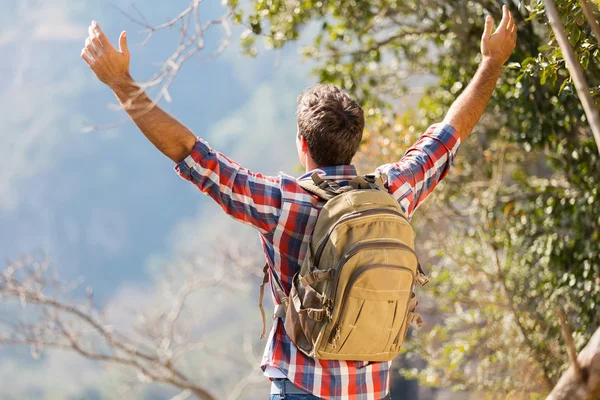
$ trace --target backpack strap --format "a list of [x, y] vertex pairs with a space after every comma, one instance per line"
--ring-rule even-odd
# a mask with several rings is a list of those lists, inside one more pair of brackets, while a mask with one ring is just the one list
[[313, 182], [305, 181], [298, 181], [299, 185], [304, 189], [309, 192], [316, 195], [326, 201], [330, 200], [336, 196], [351, 190], [362, 189], [382, 190], [386, 191], [385, 183], [387, 182], [387, 174], [382, 174], [378, 176], [370, 175], [358, 176], [350, 180], [348, 186], [341, 186], [336, 182], [324, 179], [319, 176], [315, 171], [311, 176]]
[[430, 281], [430, 277], [426, 275], [421, 266], [419, 262], [418, 261], [417, 270], [417, 274], [416, 278], [417, 284], [418, 282], [420, 286], [424, 286], [427, 285]]
[[262, 304], [264, 296], [264, 287], [266, 283], [267, 283], [269, 279], [268, 272], [268, 264], [267, 262], [263, 268], [263, 280], [260, 286], [259, 293], [259, 301], [258, 305], [260, 310], [263, 324], [263, 328], [259, 339], [263, 339], [265, 334], [266, 328], [266, 318], [264, 308]]
[[407, 318], [407, 323], [409, 324], [416, 323], [417, 327], [422, 327], [424, 323], [424, 322], [419, 313], [416, 312], [416, 308], [418, 304], [418, 303], [417, 299], [413, 291], [412, 295], [411, 293], [411, 298], [409, 302]]
[[320, 270], [316, 269], [309, 273], [301, 279], [301, 282], [304, 287], [311, 286], [313, 283], [322, 281], [326, 279], [333, 279], [337, 271], [335, 268], [331, 268], [327, 270]]
[[336, 196], [335, 194], [330, 193], [323, 189], [317, 186], [310, 182], [306, 181], [298, 181], [299, 185], [305, 190], [310, 193], [313, 194], [326, 201], [330, 200]]
[[319, 176], [315, 171], [311, 176], [313, 182], [305, 181], [298, 181], [298, 184], [304, 189], [310, 193], [314, 194], [326, 201], [330, 200], [340, 194], [341, 194], [353, 188], [346, 187], [342, 187], [337, 183], [333, 181], [324, 179]]
[[387, 174], [382, 174], [377, 176], [370, 174], [368, 175], [358, 176], [349, 181], [350, 186], [355, 189], [366, 189], [379, 190], [386, 191], [385, 184], [387, 181]]
[[[263, 324], [263, 328], [260, 336], [260, 340], [264, 338], [266, 331], [266, 316], [263, 305], [264, 293], [264, 288], [265, 284], [269, 281], [269, 266], [268, 261], [263, 268], [263, 279], [259, 291], [259, 304], [258, 304], [261, 314]], [[274, 316], [281, 317], [285, 317], [285, 311], [287, 307], [288, 298], [277, 280], [275, 278], [275, 290], [277, 294], [280, 304], [276, 305], [276, 310]], [[283, 315], [275, 315], [276, 314], [280, 314], [283, 313]]]
[[414, 323], [420, 328], [421, 327], [424, 325], [424, 321], [420, 315], [419, 313], [413, 312], [409, 312], [407, 318], [408, 318], [408, 322], [409, 324]]

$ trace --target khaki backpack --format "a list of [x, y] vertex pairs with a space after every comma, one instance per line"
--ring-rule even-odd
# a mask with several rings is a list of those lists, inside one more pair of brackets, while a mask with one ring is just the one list
[[[274, 279], [275, 287], [280, 304], [276, 306], [274, 317], [285, 317], [285, 331], [294, 344], [305, 354], [314, 358], [328, 360], [389, 361], [397, 355], [404, 340], [410, 323], [423, 324], [415, 310], [417, 303], [413, 290], [415, 282], [425, 285], [429, 280], [420, 268], [414, 248], [413, 230], [398, 203], [383, 185], [384, 176], [377, 179], [371, 175], [355, 178], [342, 188], [335, 182], [322, 179], [315, 173], [312, 177], [313, 182], [301, 181], [300, 185], [307, 191], [327, 201], [319, 214], [306, 256], [299, 272], [294, 277], [289, 298]], [[268, 263], [265, 267], [259, 303], [263, 317], [263, 338], [265, 317], [262, 302], [264, 286], [268, 279]]]

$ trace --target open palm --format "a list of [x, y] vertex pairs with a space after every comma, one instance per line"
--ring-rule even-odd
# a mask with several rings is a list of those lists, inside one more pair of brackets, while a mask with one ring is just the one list
[[484, 58], [488, 58], [502, 65], [507, 61], [515, 48], [517, 36], [517, 27], [513, 19], [512, 15], [507, 6], [503, 6], [503, 16], [501, 22], [496, 31], [492, 33], [493, 27], [493, 20], [491, 16], [486, 17], [485, 26], [481, 42], [481, 51]]
[[110, 42], [99, 26], [94, 20], [88, 30], [89, 36], [85, 41], [85, 46], [81, 53], [81, 56], [96, 75], [98, 79], [109, 86], [122, 82], [129, 77], [129, 72], [130, 54], [127, 46], [126, 37], [126, 31], [122, 32], [119, 39], [119, 49], [117, 50]]

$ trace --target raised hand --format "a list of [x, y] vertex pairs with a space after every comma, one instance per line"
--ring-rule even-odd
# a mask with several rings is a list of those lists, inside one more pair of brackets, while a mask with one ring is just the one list
[[119, 39], [119, 49], [117, 50], [109, 41], [95, 20], [88, 29], [89, 36], [85, 41], [85, 46], [81, 53], [81, 56], [96, 75], [98, 79], [110, 87], [114, 86], [131, 79], [129, 73], [130, 54], [127, 46], [126, 37], [126, 31], [122, 32]]
[[481, 50], [483, 57], [501, 65], [507, 61], [515, 48], [517, 36], [517, 28], [511, 13], [506, 5], [503, 8], [503, 16], [500, 24], [494, 33], [492, 33], [493, 27], [493, 20], [491, 16], [487, 16], [485, 23], [485, 27], [481, 42]]

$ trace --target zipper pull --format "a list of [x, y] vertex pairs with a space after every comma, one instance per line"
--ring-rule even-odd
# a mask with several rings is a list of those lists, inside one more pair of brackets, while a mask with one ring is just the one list
[[337, 341], [339, 340], [340, 336], [340, 327], [338, 326], [336, 326], [333, 331], [331, 336], [329, 342], [333, 349], [335, 349], [337, 345]]
[[331, 299], [327, 298], [324, 303], [324, 305], [325, 313], [329, 321], [331, 322], [332, 316], [333, 302]]

